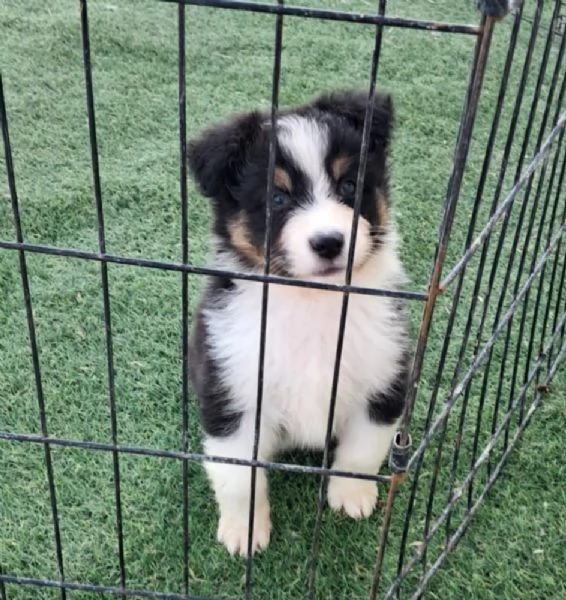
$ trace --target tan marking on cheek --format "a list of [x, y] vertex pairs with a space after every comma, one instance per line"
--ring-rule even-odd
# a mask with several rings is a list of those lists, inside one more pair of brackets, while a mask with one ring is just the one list
[[335, 181], [339, 181], [345, 173], [349, 166], [351, 158], [345, 156], [341, 156], [333, 161], [331, 169], [333, 177]]
[[389, 212], [387, 198], [384, 192], [379, 187], [376, 190], [377, 211], [378, 219], [378, 223], [381, 228], [387, 226], [389, 218]]
[[246, 219], [244, 214], [240, 213], [237, 218], [229, 223], [228, 227], [229, 237], [234, 248], [255, 265], [260, 266], [263, 264], [263, 254], [262, 250], [254, 245], [251, 240], [251, 236], [248, 228]]
[[276, 167], [274, 173], [274, 185], [278, 188], [291, 194], [293, 188], [291, 179], [288, 173], [283, 169], [279, 167]]

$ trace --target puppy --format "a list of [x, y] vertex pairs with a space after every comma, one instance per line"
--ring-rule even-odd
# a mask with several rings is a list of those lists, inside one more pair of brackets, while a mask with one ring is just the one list
[[[321, 96], [309, 105], [279, 113], [276, 123], [276, 162], [272, 202], [271, 272], [283, 276], [344, 284], [367, 95], [348, 91]], [[277, 451], [293, 447], [320, 448], [325, 442], [342, 299], [340, 292], [270, 284], [268, 301], [261, 422], [258, 459], [270, 460]], [[350, 294], [332, 432], [337, 442], [332, 468], [375, 475], [385, 459], [403, 411], [408, 375], [408, 337], [402, 301], [380, 296]], [[257, 398], [262, 292], [262, 283], [211, 276], [194, 320], [189, 353], [191, 376], [199, 401], [207, 455], [252, 459]], [[203, 195], [212, 200], [214, 249], [212, 265], [220, 269], [262, 273], [266, 227], [266, 197], [271, 116], [253, 112], [213, 127], [188, 145], [188, 165]], [[354, 258], [352, 285], [396, 289], [404, 284], [404, 272], [397, 253], [395, 232], [391, 222], [387, 175], [387, 154], [393, 118], [391, 97], [376, 93]], [[209, 462], [205, 465], [220, 509], [218, 539], [232, 553], [247, 554], [251, 475], [250, 467]], [[376, 504], [377, 488], [373, 481], [331, 477], [328, 489], [328, 505], [355, 518], [370, 516]], [[267, 547], [271, 526], [266, 473], [257, 469], [252, 552]]]

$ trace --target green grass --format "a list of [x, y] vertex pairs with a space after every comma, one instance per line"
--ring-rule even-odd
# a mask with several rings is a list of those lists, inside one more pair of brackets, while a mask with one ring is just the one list
[[[180, 255], [176, 7], [151, 0], [90, 0], [89, 8], [97, 123], [108, 252], [176, 261]], [[3, 75], [25, 240], [96, 251], [97, 241], [84, 90], [78, 2], [67, 0], [0, 2], [0, 68]], [[459, 547], [431, 583], [427, 598], [521, 599], [565, 597], [563, 434], [566, 423], [566, 372], [562, 367], [526, 434]], [[386, 30], [379, 83], [396, 94], [397, 122], [392, 165], [392, 192], [404, 259], [415, 289], [426, 290], [474, 43], [471, 37], [396, 29]], [[29, 254], [28, 263], [50, 435], [110, 443], [105, 348], [99, 266], [85, 261]], [[175, 450], [180, 448], [180, 277], [176, 274], [109, 265], [119, 442]], [[187, 89], [189, 134], [229, 112], [270, 105], [274, 29], [272, 16], [189, 8], [187, 32]], [[181, 464], [164, 459], [121, 456], [120, 461], [128, 586], [180, 593], [182, 586], [182, 509]], [[53, 454], [67, 580], [118, 585], [112, 463], [110, 454], [54, 447]], [[42, 447], [0, 441], [0, 567], [7, 573], [33, 577], [58, 578]], [[303, 102], [323, 89], [367, 85], [374, 31], [371, 27], [286, 18], [280, 104]], [[304, 598], [319, 479], [274, 472], [271, 477], [275, 530], [269, 550], [254, 561], [255, 598]], [[40, 429], [17, 256], [13, 251], [0, 251], [0, 430], [38, 434]], [[380, 512], [361, 524], [325, 512], [316, 598], [367, 598], [382, 516]], [[245, 571], [241, 560], [231, 559], [215, 542], [215, 508], [201, 466], [190, 463], [191, 593], [239, 596]], [[511, 22], [498, 25], [447, 262], [452, 266], [462, 250], [495, 103]], [[413, 429], [415, 444], [420, 439], [452, 298], [452, 291], [439, 300], [422, 376]], [[472, 2], [390, 0], [392, 14], [475, 23], [478, 19]], [[440, 406], [449, 390], [466, 321], [478, 258], [469, 264], [438, 402]], [[205, 264], [209, 208], [190, 186], [190, 261]], [[445, 505], [461, 399], [448, 422], [437, 493], [432, 506], [433, 521]], [[410, 552], [421, 537], [437, 439], [426, 454], [409, 535]], [[456, 485], [468, 470], [481, 389], [481, 375], [472, 382]], [[384, 566], [384, 587], [394, 578], [397, 552], [411, 482], [401, 487]], [[481, 448], [489, 436], [504, 340], [496, 342], [480, 432]], [[540, 37], [503, 192], [510, 189], [544, 42]], [[14, 239], [7, 181], [0, 177], [0, 238]], [[519, 351], [523, 370], [537, 287], [526, 308], [527, 329], [520, 340], [515, 319], [509, 340]], [[55, 599], [56, 591], [7, 585], [7, 600]], [[506, 241], [497, 267], [494, 288], [499, 289], [508, 260], [527, 240], [524, 226], [516, 245]], [[515, 94], [528, 36], [524, 27], [508, 93]], [[491, 169], [476, 231], [486, 219], [498, 171]], [[494, 156], [500, 160], [513, 104], [506, 102]], [[319, 1], [303, 4], [373, 9], [372, 2]], [[196, 412], [190, 409], [190, 450], [201, 449]], [[551, 74], [546, 75], [533, 128], [538, 132]], [[510, 358], [502, 382], [502, 404], [510, 397]], [[544, 286], [542, 306], [556, 301], [557, 287]], [[483, 344], [495, 320], [495, 306], [489, 302]], [[443, 542], [434, 538], [428, 558], [433, 563]], [[202, 282], [191, 277], [191, 308]], [[95, 600], [94, 594], [71, 592], [70, 600]], [[316, 464], [319, 457], [298, 455], [288, 459]], [[481, 469], [472, 495], [477, 498], [486, 471]], [[488, 254], [487, 269], [492, 267], [498, 228]], [[525, 284], [517, 271], [517, 255], [510, 283]], [[464, 514], [459, 504], [452, 519], [455, 528]], [[414, 304], [412, 312], [416, 332], [421, 306]], [[515, 232], [518, 207], [510, 215], [510, 232]], [[417, 572], [402, 590], [408, 598]], [[556, 62], [557, 42], [551, 53], [549, 72]], [[534, 239], [527, 246], [528, 265], [534, 250]], [[478, 331], [478, 316], [471, 325], [472, 340]], [[535, 324], [536, 339], [544, 337], [538, 320]], [[464, 355], [464, 369], [471, 363], [471, 349]], [[557, 227], [546, 214], [544, 227]], [[532, 156], [535, 134], [526, 154]], [[540, 205], [534, 218], [544, 219]]]

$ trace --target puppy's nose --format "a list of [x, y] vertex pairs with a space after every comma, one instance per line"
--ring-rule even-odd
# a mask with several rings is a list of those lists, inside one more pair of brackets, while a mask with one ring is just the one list
[[344, 235], [338, 232], [328, 232], [330, 233], [318, 234], [309, 239], [309, 243], [313, 251], [322, 258], [331, 260], [337, 257], [341, 252], [344, 245]]

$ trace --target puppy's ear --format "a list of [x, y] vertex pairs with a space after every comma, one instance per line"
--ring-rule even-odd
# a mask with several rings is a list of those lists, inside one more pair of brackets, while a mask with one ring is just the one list
[[258, 139], [261, 130], [262, 114], [254, 112], [245, 115], [239, 116], [228, 122], [213, 126], [203, 132], [200, 137], [193, 141], [189, 141], [187, 151], [188, 166], [203, 195], [212, 198], [219, 196], [224, 191], [235, 184], [238, 174], [245, 162], [251, 148]]
[[[318, 98], [314, 104], [317, 109], [343, 118], [352, 126], [361, 132], [363, 130], [368, 94], [362, 91], [351, 90], [326, 94]], [[376, 144], [386, 150], [389, 144], [394, 122], [394, 112], [392, 96], [388, 94], [376, 93], [373, 98], [374, 104], [370, 132], [370, 138], [372, 143]]]

